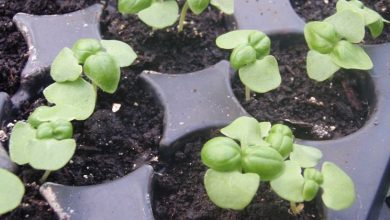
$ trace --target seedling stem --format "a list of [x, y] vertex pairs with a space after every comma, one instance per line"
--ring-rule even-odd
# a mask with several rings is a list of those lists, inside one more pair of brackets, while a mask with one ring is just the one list
[[251, 92], [249, 88], [250, 87], [245, 86], [245, 100], [248, 102], [250, 99]]
[[298, 205], [294, 202], [290, 201], [290, 207], [291, 211], [294, 216], [299, 215], [302, 211], [304, 207], [304, 204], [303, 203], [299, 203]]
[[51, 172], [50, 170], [46, 170], [43, 175], [40, 179], [40, 181], [39, 179], [40, 183], [42, 183], [46, 182], [47, 179]]
[[182, 8], [180, 17], [178, 31], [179, 33], [183, 31], [184, 25], [185, 20], [187, 12], [189, 8], [188, 1], [186, 1]]

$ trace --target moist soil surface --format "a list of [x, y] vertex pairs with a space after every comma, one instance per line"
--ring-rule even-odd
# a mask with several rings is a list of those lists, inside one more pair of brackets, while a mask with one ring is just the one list
[[[152, 70], [167, 73], [184, 73], [200, 70], [228, 57], [228, 52], [220, 50], [214, 45], [215, 37], [228, 31], [225, 17], [213, 8], [207, 9], [202, 16], [187, 16], [188, 23], [183, 33], [177, 34], [175, 28], [153, 32], [134, 16], [124, 17], [116, 12], [114, 3], [110, 1], [104, 11], [101, 23], [101, 31], [104, 39], [117, 39], [129, 43], [136, 51], [139, 56], [135, 64], [122, 70], [120, 87], [114, 95], [99, 93], [96, 111], [88, 120], [74, 123], [77, 148], [75, 156], [67, 166], [51, 174], [48, 181], [70, 185], [88, 185], [101, 183], [124, 176], [145, 163], [153, 165], [156, 171], [155, 180], [153, 208], [156, 219], [316, 219], [321, 218], [314, 203], [305, 204], [305, 212], [296, 218], [288, 213], [289, 204], [279, 199], [269, 190], [269, 186], [263, 183], [253, 203], [242, 212], [236, 212], [219, 209], [209, 201], [203, 187], [203, 177], [206, 167], [201, 164], [199, 153], [202, 146], [209, 138], [215, 136], [217, 132], [212, 131], [187, 140], [173, 158], [160, 158], [157, 147], [162, 134], [163, 111], [137, 76], [144, 70]], [[328, 138], [350, 133], [362, 126], [368, 111], [366, 101], [362, 101], [358, 85], [360, 77], [353, 74], [341, 74], [329, 82], [317, 84], [308, 79], [301, 68], [303, 60], [297, 58], [293, 63], [286, 62], [296, 55], [302, 55], [306, 49], [303, 45], [295, 47], [290, 51], [275, 40], [272, 52], [280, 60], [283, 83], [282, 87], [268, 95], [257, 96], [248, 103], [244, 103], [240, 83], [235, 79], [234, 89], [238, 97], [250, 113], [261, 120], [282, 121], [296, 125], [296, 134], [313, 135], [303, 128], [308, 125], [322, 124], [318, 121], [322, 113], [314, 114], [318, 111], [317, 106], [322, 104], [333, 106], [328, 113], [333, 121], [327, 125], [335, 125], [335, 129], [330, 129]], [[13, 94], [17, 90], [20, 72], [27, 58], [27, 47], [21, 35], [11, 21], [13, 15], [18, 12], [37, 14], [63, 14], [83, 8], [100, 1], [96, 0], [84, 1], [75, 0], [51, 1], [47, 0], [11, 1], [0, 1], [0, 69], [0, 90]], [[22, 205], [12, 212], [0, 217], [0, 219], [57, 219], [53, 211], [39, 194], [37, 181], [43, 172], [35, 171], [28, 166], [21, 166], [18, 173], [26, 186], [26, 193]], [[24, 119], [37, 107], [47, 103], [42, 97], [26, 104], [17, 119]], [[298, 126], [303, 117], [300, 112], [310, 110], [305, 116], [314, 118], [302, 123], [306, 126]], [[266, 115], [274, 112], [288, 112], [289, 118]], [[120, 104], [121, 108], [116, 112], [111, 111], [113, 104]], [[345, 76], [353, 78], [346, 85], [341, 86]], [[349, 120], [354, 121], [355, 127], [342, 125]], [[338, 96], [344, 97], [337, 101], [329, 101]], [[262, 109], [265, 113], [249, 109]], [[354, 108], [364, 109], [355, 113]], [[343, 116], [349, 119], [342, 121]], [[298, 107], [302, 105], [310, 107]]]
[[[322, 20], [331, 15], [335, 13], [337, 0], [290, 0], [292, 5], [298, 14], [306, 21], [318, 21]], [[368, 0], [361, 0], [364, 4], [366, 6], [380, 13], [385, 19], [390, 20], [390, 0], [374, 0], [376, 1]], [[378, 44], [383, 43], [390, 42], [390, 25], [386, 23], [382, 35], [375, 39], [373, 39], [369, 33], [370, 32], [366, 32], [365, 44]]]

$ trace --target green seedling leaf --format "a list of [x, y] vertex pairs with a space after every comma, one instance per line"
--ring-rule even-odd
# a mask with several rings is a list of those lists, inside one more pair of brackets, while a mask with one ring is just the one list
[[242, 164], [243, 168], [246, 173], [257, 173], [262, 180], [266, 181], [274, 179], [280, 175], [283, 171], [284, 167], [284, 161], [283, 157], [279, 153], [279, 152], [274, 149], [270, 147], [265, 146], [259, 147], [255, 146], [251, 146], [243, 149], [242, 158]]
[[73, 129], [72, 125], [69, 121], [57, 120], [59, 121], [51, 122], [47, 122], [43, 123], [38, 126], [37, 131], [36, 138], [39, 139], [52, 139], [54, 138], [58, 140], [68, 139], [72, 137], [73, 133]]
[[115, 40], [101, 40], [101, 43], [104, 48], [108, 54], [112, 56], [120, 67], [126, 67], [131, 65], [137, 57], [137, 55], [129, 45], [123, 42]]
[[189, 7], [194, 14], [198, 15], [202, 13], [208, 6], [210, 2], [210, 0], [187, 0]]
[[152, 0], [119, 0], [118, 3], [118, 11], [124, 14], [135, 14], [146, 8], [150, 7], [152, 3]]
[[52, 139], [40, 140], [34, 139], [36, 140], [31, 140], [29, 145], [30, 149], [30, 159], [29, 163], [33, 168], [41, 170], [49, 170], [53, 171], [57, 170], [61, 168], [67, 164], [74, 154], [76, 148], [76, 144], [74, 139], [57, 140]]
[[255, 195], [258, 189], [260, 183], [260, 179], [258, 175], [251, 173], [243, 174], [237, 171], [229, 172], [220, 172], [210, 169], [206, 173], [204, 178], [204, 182], [207, 193], [211, 201], [219, 207], [227, 209], [240, 210], [244, 209], [251, 201]]
[[316, 148], [297, 144], [293, 144], [293, 150], [290, 154], [290, 160], [295, 161], [302, 167], [305, 168], [312, 167], [316, 166], [321, 159], [322, 157], [322, 152]]
[[77, 120], [85, 120], [92, 114], [95, 107], [96, 97], [96, 92], [92, 85], [84, 80], [80, 78], [74, 82], [56, 83], [52, 84], [45, 89], [43, 93], [48, 101], [56, 105], [52, 107], [44, 106], [38, 107], [30, 116], [28, 121], [40, 122], [51, 121], [55, 121], [61, 119], [66, 121]]
[[248, 38], [249, 45], [253, 47], [255, 49], [256, 53], [256, 58], [260, 60], [261, 59], [262, 59], [270, 53], [271, 42], [269, 38], [263, 33], [259, 31], [258, 31], [251, 33]]
[[241, 45], [245, 45], [248, 44], [249, 35], [254, 32], [258, 32], [255, 30], [234, 30], [236, 31], [232, 31], [219, 36], [216, 40], [216, 43], [219, 48], [224, 49], [233, 49]]
[[328, 22], [332, 24], [339, 35], [346, 39], [350, 42], [355, 43], [359, 43], [364, 39], [365, 31], [364, 17], [361, 15], [357, 13], [350, 10], [349, 10], [338, 12], [324, 20], [326, 21], [324, 22]]
[[318, 185], [322, 185], [323, 183], [323, 177], [322, 173], [317, 170], [314, 168], [307, 168], [306, 170], [305, 168], [304, 175], [304, 179], [307, 180], [311, 180], [315, 181]]
[[30, 149], [29, 145], [29, 141], [35, 138], [36, 134], [36, 131], [30, 124], [20, 121], [15, 124], [15, 125], [12, 131], [12, 132], [9, 144], [9, 149], [10, 157], [12, 161], [19, 165], [23, 165], [28, 163], [29, 161]]
[[281, 78], [278, 66], [277, 60], [272, 56], [268, 55], [261, 60], [257, 60], [253, 63], [245, 66], [239, 69], [239, 76], [242, 83], [253, 91], [260, 93], [265, 93], [272, 90], [277, 88], [281, 82]]
[[172, 25], [177, 21], [179, 12], [179, 8], [177, 2], [174, 0], [169, 0], [167, 1], [162, 1], [164, 2], [157, 1], [153, 2], [151, 6], [143, 10], [138, 13], [139, 18], [145, 23], [150, 26], [157, 29], [161, 29]]
[[368, 25], [373, 23], [379, 20], [383, 19], [380, 15], [380, 14], [371, 9], [368, 8], [364, 6], [362, 2], [358, 1], [353, 1], [339, 0], [336, 5], [337, 11], [337, 12], [346, 11], [350, 10], [363, 16], [364, 17], [365, 25]]
[[235, 70], [237, 70], [243, 67], [256, 61], [256, 58], [257, 54], [255, 49], [251, 46], [246, 45], [242, 45], [234, 49], [230, 57], [230, 62], [232, 66]]
[[261, 138], [264, 138], [268, 136], [272, 126], [270, 122], [261, 122], [259, 123], [261, 132]]
[[309, 78], [310, 78], [319, 82], [325, 81], [326, 80], [332, 77], [340, 68], [340, 66], [336, 65], [329, 54], [322, 54], [313, 50], [308, 51], [307, 60], [307, 71]]
[[340, 40], [337, 34], [335, 27], [330, 23], [326, 22], [315, 21], [313, 22], [308, 22], [305, 26], [304, 31], [304, 35], [307, 43], [310, 49], [313, 50], [320, 52], [318, 53], [326, 54], [331, 52], [335, 46], [338, 41]]
[[303, 188], [302, 194], [305, 201], [309, 201], [313, 200], [316, 196], [319, 190], [319, 186], [320, 187], [315, 181], [311, 180], [305, 180], [305, 182]]
[[373, 38], [378, 38], [376, 37], [380, 36], [383, 31], [384, 27], [384, 23], [382, 19], [380, 19], [375, 22], [368, 25], [368, 27]]
[[97, 53], [102, 50], [102, 47], [99, 41], [95, 39], [83, 38], [85, 39], [80, 39], [73, 45], [72, 50], [76, 58], [77, 57], [79, 61], [79, 63], [84, 63], [87, 58], [92, 55]]
[[234, 0], [211, 0], [211, 4], [216, 7], [220, 10], [226, 14], [230, 15], [234, 13]]
[[233, 140], [229, 138], [225, 137], [216, 137], [206, 142], [203, 147], [201, 151], [201, 158], [203, 163], [207, 166], [217, 171], [228, 171], [239, 170], [241, 167], [241, 150], [239, 145]]
[[116, 91], [119, 83], [120, 77], [120, 67], [112, 56], [105, 52], [101, 52], [95, 55], [91, 55], [86, 61], [84, 65], [84, 69], [85, 73], [92, 81], [95, 84], [105, 92], [112, 94]]
[[4, 169], [0, 169], [0, 215], [4, 214], [18, 207], [22, 200], [25, 190], [24, 185], [18, 177], [12, 173]]
[[57, 82], [73, 81], [77, 79], [78, 79], [82, 72], [82, 66], [78, 64], [78, 60], [74, 55], [72, 50], [68, 48], [64, 47], [66, 48], [62, 49], [52, 63], [50, 73], [52, 78]]
[[373, 64], [370, 58], [362, 48], [358, 45], [356, 45], [344, 40], [342, 40], [335, 46], [334, 51], [330, 54], [331, 56], [332, 61], [337, 65], [343, 68], [348, 69], [354, 69], [367, 70], [372, 69], [373, 65]]
[[324, 181], [322, 185], [323, 191], [322, 199], [323, 199], [325, 205], [329, 208], [335, 210], [340, 210], [348, 208], [354, 203], [355, 199], [355, 187], [351, 178], [342, 170], [338, 166], [334, 164], [329, 162], [325, 162], [322, 167], [322, 172]]
[[271, 188], [282, 198], [292, 202], [303, 202], [304, 200], [302, 193], [304, 185], [304, 179], [301, 173], [301, 168], [297, 162], [293, 161], [285, 161], [285, 165], [284, 172], [278, 177], [270, 182]]
[[233, 121], [231, 124], [221, 129], [221, 133], [222, 133], [228, 137], [240, 141], [242, 147], [243, 146], [257, 145], [263, 141], [261, 137], [261, 130], [260, 125], [256, 119], [250, 117], [244, 116], [242, 116]]
[[266, 141], [266, 142], [270, 144], [272, 148], [273, 148], [279, 152], [282, 156], [283, 158], [287, 158], [289, 156], [293, 149], [293, 138], [282, 134], [283, 133], [274, 133], [272, 132], [267, 136]]

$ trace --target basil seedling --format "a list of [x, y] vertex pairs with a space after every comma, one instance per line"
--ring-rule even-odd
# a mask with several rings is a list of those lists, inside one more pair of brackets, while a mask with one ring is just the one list
[[[290, 128], [286, 125], [278, 124], [272, 125], [268, 122], [259, 122], [255, 119], [248, 117], [240, 117], [220, 131], [227, 137], [216, 137], [206, 142], [201, 151], [201, 160], [209, 168], [204, 177], [206, 191], [211, 201], [219, 207], [237, 210], [242, 210], [251, 202], [257, 191], [261, 180], [270, 182], [271, 188], [282, 198], [290, 201], [292, 213], [298, 214], [303, 206], [296, 204], [306, 201], [312, 201], [318, 193], [321, 187], [323, 191], [322, 198], [326, 206], [332, 209], [339, 210], [347, 208], [355, 201], [355, 191], [353, 182], [348, 175], [334, 164], [329, 162], [324, 163], [320, 172], [314, 168], [322, 158], [321, 151], [312, 147], [293, 144], [294, 137]], [[302, 168], [304, 171], [302, 176]]]
[[237, 30], [229, 32], [218, 37], [216, 41], [217, 46], [223, 49], [233, 49], [230, 58], [230, 62], [232, 67], [239, 72], [240, 81], [245, 85], [245, 97], [248, 102], [250, 98], [250, 90], [260, 93], [265, 93], [278, 87], [282, 83], [277, 61], [274, 56], [270, 55], [271, 41], [265, 34], [259, 31], [251, 30]]
[[[97, 87], [108, 93], [114, 93], [118, 87], [120, 76], [120, 67], [125, 67], [131, 65], [137, 56], [129, 45], [119, 41], [111, 40], [81, 39], [74, 44], [73, 49], [67, 48], [62, 49], [52, 63], [50, 74], [55, 82], [44, 89], [43, 93], [48, 102], [54, 105], [39, 107], [31, 114], [26, 122], [19, 121], [15, 125], [12, 132], [9, 144], [10, 159], [19, 165], [23, 165], [27, 164], [36, 169], [45, 171], [40, 181], [43, 182], [47, 179], [51, 171], [59, 170], [66, 165], [74, 154], [76, 147], [76, 141], [72, 139], [73, 133], [72, 120], [85, 120], [93, 113], [95, 106], [97, 94]], [[9, 206], [5, 206], [4, 211], [9, 211], [13, 206], [13, 202]], [[3, 196], [0, 197], [0, 212], [3, 210], [2, 203]], [[2, 175], [7, 175], [0, 172], [0, 186], [2, 183]], [[0, 196], [4, 192], [0, 188]], [[20, 194], [15, 193], [15, 198]], [[6, 199], [12, 199], [7, 195]]]
[[[155, 29], [160, 29], [165, 28], [174, 24], [177, 20], [179, 16], [179, 7], [177, 1], [173, 0], [154, 1], [150, 0], [119, 0], [118, 5], [118, 10], [123, 14], [137, 14], [141, 21]], [[233, 14], [234, 8], [234, 0], [186, 0], [181, 10], [178, 30], [180, 33], [183, 29], [185, 18], [188, 10], [190, 9], [194, 14], [198, 15], [202, 13], [210, 4], [216, 7], [222, 11], [227, 14]]]
[[372, 62], [370, 58], [359, 44], [363, 41], [365, 33], [365, 25], [369, 28], [373, 37], [377, 37], [382, 33], [384, 22], [389, 22], [384, 19], [376, 12], [364, 6], [363, 3], [357, 0], [348, 1], [344, 0], [337, 1], [337, 12], [323, 21], [316, 21], [307, 23], [304, 30], [305, 39], [310, 49], [307, 56], [307, 69], [309, 77], [317, 81], [323, 81], [332, 77], [340, 68], [349, 69], [370, 70], [373, 66]]

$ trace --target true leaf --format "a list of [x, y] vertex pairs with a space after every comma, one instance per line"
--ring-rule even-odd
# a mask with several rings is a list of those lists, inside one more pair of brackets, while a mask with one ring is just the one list
[[82, 38], [84, 39], [80, 39], [73, 45], [72, 50], [75, 56], [78, 58], [79, 62], [80, 63], [84, 63], [87, 58], [92, 55], [97, 53], [102, 50], [102, 47], [100, 43], [97, 39], [89, 38]]
[[305, 168], [312, 167], [316, 166], [319, 161], [321, 160], [322, 156], [322, 152], [316, 148], [297, 144], [294, 144], [294, 149], [290, 154], [290, 160], [295, 161], [302, 167]]
[[164, 2], [157, 1], [153, 2], [151, 6], [143, 10], [138, 13], [139, 18], [145, 23], [150, 26], [157, 29], [161, 29], [172, 25], [176, 22], [178, 18], [179, 8], [177, 2], [174, 0], [169, 0], [167, 1], [162, 1]]
[[104, 91], [111, 94], [115, 92], [118, 86], [120, 78], [120, 68], [118, 64], [112, 56], [104, 52], [102, 52], [91, 56], [87, 58], [84, 65], [84, 69], [85, 73], [92, 81], [94, 83], [100, 88]]
[[278, 177], [270, 182], [271, 188], [282, 198], [292, 202], [303, 202], [304, 200], [302, 193], [304, 184], [304, 179], [301, 173], [301, 168], [297, 162], [293, 161], [285, 161], [285, 167], [283, 173]]
[[234, 13], [234, 0], [211, 0], [211, 2], [210, 3], [226, 14], [230, 15]]
[[24, 185], [18, 177], [12, 173], [4, 169], [0, 169], [0, 215], [4, 214], [18, 207], [22, 200], [25, 190]]
[[30, 150], [29, 141], [35, 138], [36, 134], [36, 131], [30, 124], [20, 121], [15, 124], [15, 125], [12, 131], [12, 132], [9, 144], [9, 151], [11, 160], [19, 165], [23, 165], [28, 163], [29, 161], [29, 155]]
[[208, 6], [210, 2], [210, 0], [187, 0], [189, 7], [194, 14], [198, 15], [202, 13]]
[[241, 167], [241, 150], [239, 145], [233, 140], [229, 138], [225, 137], [215, 137], [205, 143], [201, 151], [201, 159], [204, 164], [210, 168], [219, 171], [228, 171], [239, 170]]
[[349, 207], [354, 203], [356, 195], [355, 191], [355, 187], [353, 182], [351, 178], [342, 170], [338, 166], [334, 164], [329, 162], [325, 162], [322, 167], [322, 172], [324, 181], [322, 185], [323, 191], [322, 199], [327, 207], [334, 210], [340, 210], [345, 209]]
[[239, 77], [243, 84], [253, 91], [260, 93], [265, 93], [271, 90], [275, 89], [279, 86], [281, 82], [281, 78], [278, 66], [277, 60], [273, 56], [269, 55], [262, 59], [255, 62], [251, 64], [245, 66], [239, 69]]
[[61, 119], [66, 121], [77, 120], [85, 120], [92, 114], [95, 107], [96, 97], [96, 92], [92, 85], [81, 78], [73, 82], [55, 83], [50, 85], [44, 90], [44, 94], [47, 100], [56, 105], [51, 107], [45, 106], [38, 107], [32, 114], [29, 119], [31, 118], [35, 121], [45, 122], [46, 121], [55, 121]]
[[365, 33], [365, 29], [364, 18], [363, 16], [357, 13], [350, 10], [349, 10], [338, 12], [324, 20], [326, 21], [324, 22], [328, 22], [332, 24], [336, 30], [337, 33], [349, 41], [353, 43], [358, 43], [362, 41], [364, 37]]
[[216, 43], [219, 48], [226, 49], [233, 49], [241, 45], [249, 43], [248, 42], [248, 38], [251, 33], [256, 32], [256, 30], [234, 30], [236, 31], [232, 31], [219, 36], [216, 40]]
[[73, 81], [75, 80], [81, 75], [82, 71], [82, 66], [78, 64], [78, 60], [74, 55], [72, 50], [68, 48], [65, 47], [65, 48], [61, 50], [54, 60], [51, 66], [50, 74], [53, 79], [57, 82]]
[[244, 116], [242, 116], [233, 121], [231, 124], [221, 129], [221, 133], [233, 139], [240, 141], [242, 145], [256, 145], [262, 142], [260, 125], [256, 119], [250, 117]]
[[327, 22], [313, 21], [315, 22], [310, 22], [305, 25], [304, 29], [304, 33], [305, 39], [310, 49], [313, 50], [317, 51], [324, 54], [330, 53], [333, 49], [335, 45], [339, 40], [335, 27], [331, 24]]
[[103, 46], [106, 50], [106, 52], [112, 56], [120, 67], [123, 67], [130, 66], [134, 61], [137, 57], [137, 55], [129, 45], [123, 42], [115, 40], [101, 40], [102, 47]]
[[54, 171], [59, 169], [66, 165], [72, 157], [74, 153], [76, 148], [76, 144], [74, 139], [56, 140], [52, 139], [42, 140], [35, 139], [30, 142], [30, 161], [29, 163], [33, 168], [41, 170], [50, 170]]
[[260, 183], [260, 179], [257, 174], [251, 173], [243, 174], [237, 171], [229, 172], [220, 172], [210, 169], [206, 173], [204, 178], [204, 182], [207, 193], [211, 201], [219, 207], [227, 209], [240, 210], [244, 209], [251, 201], [255, 195]]
[[330, 54], [333, 62], [343, 68], [348, 69], [353, 69], [368, 70], [372, 68], [373, 64], [370, 58], [362, 48], [358, 45], [356, 45], [344, 40], [343, 40], [338, 43], [334, 49], [334, 51]]
[[327, 54], [322, 54], [313, 50], [308, 51], [307, 60], [307, 71], [309, 78], [313, 79], [317, 81], [321, 82], [330, 78], [340, 69], [340, 66], [336, 65], [331, 58], [331, 56]]

